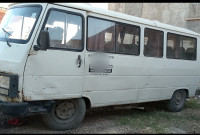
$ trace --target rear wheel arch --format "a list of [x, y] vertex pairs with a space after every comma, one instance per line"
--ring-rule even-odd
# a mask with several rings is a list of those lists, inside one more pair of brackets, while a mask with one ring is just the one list
[[181, 89], [176, 89], [171, 95], [171, 99], [173, 95], [176, 91], [182, 90], [186, 92], [186, 98], [189, 98], [189, 90], [186, 88], [179, 88]]

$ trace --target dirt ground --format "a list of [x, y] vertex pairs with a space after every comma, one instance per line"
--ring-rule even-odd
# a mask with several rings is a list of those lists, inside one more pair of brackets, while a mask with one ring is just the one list
[[[129, 125], [125, 125], [119, 124], [119, 119], [123, 117], [129, 117], [130, 114], [136, 112], [143, 115], [147, 114], [146, 110], [140, 109], [122, 109], [100, 108], [97, 108], [93, 109], [87, 110], [86, 115], [81, 125], [77, 128], [73, 130], [61, 131], [54, 131], [48, 128], [44, 123], [42, 119], [41, 115], [37, 115], [25, 117], [23, 120], [23, 125], [19, 126], [8, 125], [6, 126], [0, 126], [0, 133], [3, 134], [11, 134], [9, 133], [18, 134], [39, 134], [39, 133], [43, 134], [47, 133], [48, 134], [64, 134], [62, 133], [69, 134], [107, 134], [111, 133], [124, 134], [128, 134], [149, 133], [157, 133], [150, 127], [135, 128], [134, 126]], [[189, 134], [200, 133], [200, 123], [196, 123], [196, 121], [189, 120], [184, 123], [177, 125], [173, 123], [167, 123], [164, 121], [160, 124], [162, 125], [163, 124], [165, 128], [164, 129], [164, 133], [172, 133], [179, 134], [177, 133], [184, 134]], [[172, 115], [179, 116], [187, 114], [192, 114], [195, 116], [200, 114], [200, 109], [195, 109], [195, 110], [188, 108], [184, 108], [181, 112], [175, 113]], [[2, 121], [5, 116], [1, 114], [0, 117]]]
[[36, 134], [40, 133], [43, 134], [47, 133], [48, 134], [63, 134], [61, 133], [70, 134], [80, 134], [84, 133], [82, 134], [88, 133], [86, 134], [95, 133], [103, 133], [101, 134], [108, 133], [130, 133], [135, 132], [128, 126], [116, 126], [114, 116], [108, 112], [105, 111], [100, 109], [92, 109], [88, 111], [87, 111], [86, 115], [81, 125], [77, 128], [73, 130], [63, 131], [54, 131], [48, 128], [44, 123], [41, 115], [27, 116], [29, 117], [24, 118], [24, 122], [23, 125], [19, 126], [14, 126], [6, 125], [5, 127], [1, 126], [0, 129], [0, 134], [8, 134], [12, 133], [17, 134], [28, 134], [26, 133]]

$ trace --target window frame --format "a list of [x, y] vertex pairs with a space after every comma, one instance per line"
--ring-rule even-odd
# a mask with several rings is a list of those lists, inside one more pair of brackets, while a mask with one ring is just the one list
[[[86, 50], [89, 52], [100, 52], [98, 51], [92, 50], [88, 50], [88, 19], [89, 17], [102, 20], [109, 21], [115, 23], [115, 32], [114, 30], [115, 37], [114, 35], [115, 39], [114, 44], [115, 48], [114, 52], [107, 52], [103, 51], [103, 53], [107, 53], [116, 54], [129, 55], [138, 56], [140, 55], [140, 51], [141, 41], [140, 43], [141, 37], [141, 27], [139, 26], [126, 23], [117, 21], [115, 21], [103, 18], [94, 16], [92, 15], [88, 15], [87, 18], [86, 33]], [[131, 26], [138, 27], [139, 29], [139, 53], [138, 55], [125, 53], [120, 53], [116, 52], [116, 24], [121, 24]]]
[[[197, 59], [197, 38], [185, 35], [183, 35], [171, 32], [167, 32], [166, 35], [166, 58], [169, 59], [183, 60], [196, 61]], [[179, 36], [180, 36], [180, 37], [182, 41], [182, 37], [185, 37], [194, 39], [196, 41], [195, 44], [196, 42], [195, 47], [195, 51], [196, 55], [195, 59], [191, 59], [179, 58], [172, 58], [167, 56], [167, 52], [168, 42], [168, 34], [173, 34]]]
[[[82, 39], [81, 49], [74, 49], [66, 48], [50, 47], [50, 46], [46, 49], [57, 50], [69, 51], [82, 52], [84, 49], [84, 36], [85, 28], [84, 30], [85, 22], [84, 24], [85, 20], [84, 15], [80, 13], [75, 12], [62, 9], [56, 8], [49, 8], [46, 14], [46, 17], [45, 18], [41, 29], [40, 32], [43, 30], [44, 30], [46, 24], [48, 19], [51, 12], [52, 11], [56, 11], [68, 14], [80, 16], [82, 20], [82, 26], [81, 41]], [[37, 43], [39, 46], [39, 36], [38, 34]]]
[[163, 30], [157, 29], [146, 27], [144, 27], [144, 32], [143, 39], [145, 39], [145, 33], [145, 29], [148, 29], [162, 32], [163, 34], [162, 38], [163, 36], [162, 44], [163, 47], [162, 52], [162, 57], [148, 56], [145, 55], [144, 52], [145, 46], [144, 42], [145, 40], [143, 42], [143, 53], [144, 57], [149, 57], [158, 58], [164, 58], [164, 44], [165, 40], [164, 42], [165, 38], [164, 39], [165, 35], [165, 34]]

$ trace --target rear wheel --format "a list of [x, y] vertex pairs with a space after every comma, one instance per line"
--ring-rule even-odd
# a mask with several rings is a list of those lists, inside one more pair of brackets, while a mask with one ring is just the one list
[[171, 99], [168, 101], [167, 106], [168, 110], [172, 112], [178, 112], [182, 110], [184, 106], [186, 99], [186, 91], [184, 90], [178, 90], [174, 92]]
[[73, 129], [80, 125], [85, 115], [86, 110], [86, 106], [84, 101], [81, 97], [81, 99], [77, 99], [61, 101], [56, 102], [52, 109], [50, 113], [46, 114], [43, 114], [43, 119], [45, 123], [48, 127], [53, 129], [56, 130], [66, 130]]

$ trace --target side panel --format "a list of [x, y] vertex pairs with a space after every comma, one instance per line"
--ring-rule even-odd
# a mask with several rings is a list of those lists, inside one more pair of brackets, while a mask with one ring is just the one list
[[197, 61], [192, 61], [178, 60], [168, 59], [164, 58], [159, 60], [154, 58], [146, 58], [142, 73], [143, 73], [143, 75], [141, 79], [143, 80], [143, 88], [139, 92], [138, 102], [150, 101], [157, 100], [161, 100], [170, 99], [174, 91], [178, 89], [185, 89], [189, 90], [189, 92], [190, 96], [194, 96], [195, 90], [198, 88], [199, 84], [199, 74], [200, 74], [198, 69], [199, 65]]
[[140, 77], [141, 73], [142, 60], [141, 57], [115, 54], [106, 54], [109, 61], [109, 65], [112, 65], [112, 72], [110, 73], [95, 73], [89, 72], [89, 66], [91, 63], [92, 55], [90, 54], [94, 54], [96, 53], [89, 52], [85, 54], [85, 64], [86, 62], [85, 71], [84, 92], [83, 94], [89, 97], [90, 97], [93, 106], [97, 106], [110, 105], [137, 102], [138, 90], [141, 86], [142, 85]]
[[[195, 92], [199, 87], [200, 81], [200, 71], [198, 67], [200, 66], [199, 59], [199, 46], [198, 41], [199, 43], [199, 37], [197, 37], [197, 60], [192, 60], [174, 59], [166, 58], [167, 38], [166, 36], [168, 31], [163, 30], [165, 34], [164, 39], [164, 54], [163, 58], [144, 57], [144, 64], [142, 68], [142, 76], [143, 84], [142, 89], [139, 90], [138, 99], [137, 103], [138, 102], [145, 102], [157, 100], [163, 100], [170, 99], [174, 91], [178, 89], [187, 89], [189, 94], [189, 97], [194, 96]], [[175, 33], [177, 32], [172, 32]], [[182, 33], [177, 33], [180, 34]]]

